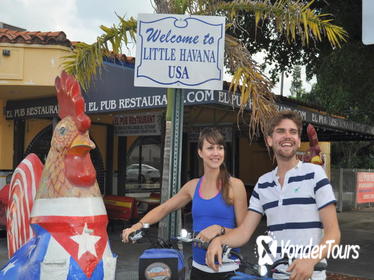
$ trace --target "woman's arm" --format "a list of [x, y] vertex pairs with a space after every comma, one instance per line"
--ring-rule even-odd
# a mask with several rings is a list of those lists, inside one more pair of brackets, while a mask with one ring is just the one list
[[233, 183], [232, 186], [234, 201], [235, 214], [237, 227], [239, 227], [242, 223], [247, 213], [248, 209], [248, 202], [247, 195], [244, 184], [241, 180], [236, 178], [232, 178]]
[[128, 242], [128, 236], [133, 232], [142, 228], [145, 223], [149, 224], [153, 224], [158, 222], [170, 213], [185, 206], [189, 202], [192, 200], [192, 196], [194, 188], [197, 184], [197, 180], [195, 179], [188, 182], [183, 186], [179, 192], [169, 199], [160, 205], [156, 207], [150, 211], [137, 223], [133, 225], [129, 228], [124, 229], [122, 233], [122, 239], [124, 242]]

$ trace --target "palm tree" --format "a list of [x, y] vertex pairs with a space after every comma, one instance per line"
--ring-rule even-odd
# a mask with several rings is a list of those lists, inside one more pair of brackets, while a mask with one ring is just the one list
[[[340, 44], [346, 40], [347, 34], [343, 28], [331, 23], [332, 19], [330, 15], [320, 14], [309, 6], [315, 1], [308, 2], [300, 0], [239, 0], [227, 1], [213, 0], [153, 0], [156, 13], [169, 13], [199, 15], [226, 15], [226, 30], [240, 28], [240, 13], [250, 13], [254, 15], [255, 20], [253, 24], [257, 29], [263, 21], [271, 24], [274, 31], [280, 33], [289, 43], [300, 39], [306, 46], [312, 41], [320, 41], [327, 38], [333, 48], [340, 47]], [[243, 114], [245, 107], [250, 105], [251, 110], [248, 116], [249, 120], [249, 134], [250, 138], [263, 132], [268, 119], [275, 112], [274, 97], [271, 91], [272, 84], [268, 78], [263, 74], [251, 55], [240, 40], [226, 33], [225, 40], [225, 65], [233, 75], [230, 87], [231, 92], [241, 92], [241, 107], [239, 113]], [[119, 16], [119, 23], [110, 27], [100, 26], [105, 33], [97, 38], [97, 42], [91, 44], [79, 43], [65, 61], [63, 65], [66, 71], [75, 76], [81, 84], [83, 88], [87, 89], [91, 82], [91, 78], [99, 71], [103, 61], [103, 57], [115, 53], [121, 53], [122, 47], [127, 46], [130, 40], [135, 41], [136, 27], [136, 22], [135, 18], [125, 19]], [[171, 130], [171, 93], [168, 89], [168, 104], [166, 122], [166, 127], [162, 192], [169, 189], [169, 161]]]

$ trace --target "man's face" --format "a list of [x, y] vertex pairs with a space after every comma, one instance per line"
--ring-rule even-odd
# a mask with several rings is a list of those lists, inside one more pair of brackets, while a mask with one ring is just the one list
[[277, 158], [285, 160], [289, 160], [293, 158], [296, 154], [297, 150], [300, 146], [300, 138], [298, 133], [298, 129], [296, 125], [292, 120], [288, 119], [284, 119], [275, 127], [271, 136], [267, 136], [267, 142], [270, 147], [272, 147], [275, 154]]

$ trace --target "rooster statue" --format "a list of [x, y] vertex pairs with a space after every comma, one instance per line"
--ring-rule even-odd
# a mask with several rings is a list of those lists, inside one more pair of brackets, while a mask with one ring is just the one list
[[64, 72], [55, 81], [61, 121], [55, 127], [51, 142], [51, 147], [44, 166], [35, 154], [28, 155], [18, 166], [13, 175], [10, 187], [7, 214], [8, 246], [9, 261], [0, 272], [0, 279], [51, 279], [55, 280], [64, 279], [115, 279], [116, 257], [111, 251], [106, 230], [108, 220], [105, 208], [96, 179], [96, 172], [92, 163], [89, 152], [96, 147], [87, 134], [91, 124], [90, 118], [84, 112], [85, 105], [78, 82], [71, 76]]
[[303, 161], [312, 163], [324, 166], [325, 161], [321, 152], [320, 145], [319, 147], [317, 133], [313, 125], [312, 124], [308, 124], [307, 129], [307, 133], [309, 141], [309, 148], [305, 153], [303, 157]]

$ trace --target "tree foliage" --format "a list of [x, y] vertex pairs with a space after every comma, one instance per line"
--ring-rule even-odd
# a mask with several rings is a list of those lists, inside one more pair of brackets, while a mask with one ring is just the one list
[[[321, 13], [317, 10], [310, 7], [313, 2], [290, 0], [265, 0], [257, 1], [245, 0], [223, 1], [213, 0], [209, 1], [197, 0], [154, 0], [156, 12], [204, 15], [225, 15], [227, 19], [227, 30], [242, 30], [244, 24], [242, 15], [250, 15], [253, 20], [250, 24], [257, 30], [262, 26], [268, 26], [271, 33], [266, 34], [270, 40], [281, 38], [283, 44], [299, 43], [303, 46], [308, 45], [312, 42], [318, 42], [326, 39], [332, 47], [338, 47], [345, 41], [346, 33], [341, 27], [334, 24], [330, 15]], [[263, 74], [261, 70], [252, 58], [252, 54], [246, 47], [246, 41], [238, 33], [232, 32], [225, 37], [225, 62], [233, 76], [230, 89], [234, 91], [238, 90], [241, 94], [241, 107], [242, 113], [246, 106], [251, 105], [251, 112], [249, 116], [250, 130], [250, 136], [253, 136], [264, 130], [268, 119], [275, 112], [273, 96], [271, 91], [272, 83]], [[99, 37], [97, 41], [91, 45], [83, 44], [77, 45], [71, 56], [67, 57], [64, 67], [68, 72], [76, 76], [84, 88], [88, 87], [93, 76], [102, 63], [102, 57], [111, 52], [118, 53], [122, 46], [128, 44], [128, 38], [135, 39], [136, 23], [134, 19], [127, 20], [120, 18], [120, 23], [111, 27], [100, 27], [106, 33]]]
[[297, 64], [294, 68], [292, 75], [292, 78], [290, 90], [291, 96], [297, 99], [301, 99], [302, 97], [302, 96], [306, 94], [305, 89], [303, 88], [301, 76], [301, 67], [298, 65]]
[[[336, 22], [344, 27], [350, 35], [346, 43], [339, 49], [332, 51], [323, 44], [320, 46], [319, 55], [317, 59], [310, 69], [316, 74], [317, 82], [313, 87], [310, 93], [301, 97], [304, 101], [321, 106], [329, 113], [340, 115], [357, 122], [373, 125], [374, 121], [374, 49], [374, 45], [365, 46], [362, 42], [362, 1], [344, 0], [339, 1], [329, 1], [328, 6], [321, 6], [321, 9], [328, 9], [335, 14]], [[349, 168], [373, 168], [374, 164], [374, 145], [370, 142], [346, 142], [342, 143], [334, 143], [332, 149], [332, 161], [335, 166]]]

